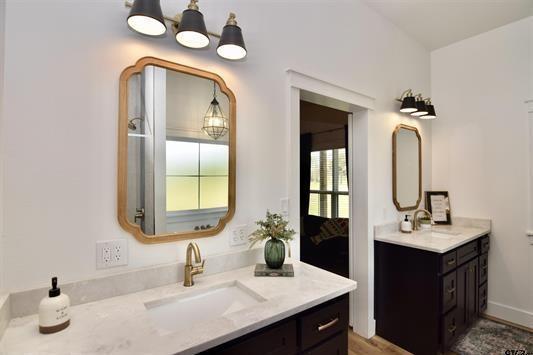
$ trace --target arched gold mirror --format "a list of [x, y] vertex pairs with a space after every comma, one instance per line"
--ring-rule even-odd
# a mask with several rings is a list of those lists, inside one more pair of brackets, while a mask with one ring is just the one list
[[395, 128], [393, 135], [393, 201], [398, 211], [405, 211], [417, 209], [421, 201], [422, 195], [422, 160], [421, 137], [418, 128], [401, 124]]
[[236, 128], [236, 99], [221, 77], [213, 73], [151, 57], [145, 57], [123, 71], [120, 78], [118, 173], [118, 217], [120, 225], [142, 243], [158, 243], [212, 236], [218, 234], [232, 217], [235, 210]]

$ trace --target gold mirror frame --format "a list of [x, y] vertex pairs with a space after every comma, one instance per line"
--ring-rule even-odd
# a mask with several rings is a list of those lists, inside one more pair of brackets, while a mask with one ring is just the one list
[[[120, 76], [119, 97], [118, 153], [118, 184], [117, 188], [118, 206], [118, 220], [123, 229], [131, 233], [139, 241], [146, 244], [162, 243], [213, 236], [221, 232], [234, 215], [236, 194], [236, 101], [235, 96], [220, 76], [214, 73], [152, 57], [143, 57], [137, 61], [135, 65], [125, 68]], [[128, 137], [128, 80], [133, 75], [142, 73], [143, 68], [150, 65], [211, 80], [218, 84], [221, 92], [227, 95], [230, 107], [229, 118], [230, 127], [229, 134], [229, 176], [228, 199], [228, 210], [225, 216], [220, 219], [218, 224], [213, 228], [206, 230], [193, 231], [154, 235], [148, 235], [143, 232], [140, 226], [129, 221], [127, 217], [127, 185]]]
[[[422, 155], [421, 136], [417, 128], [403, 124], [399, 124], [395, 129], [392, 136], [392, 140], [393, 144], [392, 149], [392, 162], [393, 177], [392, 181], [393, 195], [393, 201], [398, 211], [407, 211], [416, 209], [420, 204], [422, 197]], [[399, 202], [397, 196], [397, 133], [402, 129], [414, 131], [417, 137], [418, 141], [419, 176], [418, 177], [418, 197], [416, 205], [412, 206], [402, 207]]]

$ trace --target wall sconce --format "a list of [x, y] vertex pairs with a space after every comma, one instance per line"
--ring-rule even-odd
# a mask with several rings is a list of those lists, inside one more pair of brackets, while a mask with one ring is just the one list
[[217, 54], [224, 59], [233, 60], [239, 60], [246, 57], [247, 51], [245, 46], [241, 28], [237, 24], [235, 13], [230, 13], [227, 22], [222, 31], [222, 35], [207, 31], [203, 16], [198, 7], [198, 0], [191, 0], [187, 9], [173, 17], [168, 17], [163, 15], [160, 4], [160, 0], [134, 0], [134, 2], [126, 0], [125, 6], [131, 8], [127, 21], [129, 28], [138, 33], [152, 37], [162, 37], [166, 35], [167, 29], [165, 21], [172, 22], [176, 41], [181, 45], [188, 48], [198, 49], [208, 47], [211, 37], [219, 38], [219, 43], [217, 47]]
[[404, 91], [400, 97], [396, 100], [403, 103], [400, 108], [400, 112], [409, 114], [412, 116], [417, 117], [421, 119], [432, 119], [436, 118], [435, 109], [431, 102], [431, 99], [429, 98], [424, 99], [421, 94], [414, 95], [411, 89], [407, 89], [409, 90]]

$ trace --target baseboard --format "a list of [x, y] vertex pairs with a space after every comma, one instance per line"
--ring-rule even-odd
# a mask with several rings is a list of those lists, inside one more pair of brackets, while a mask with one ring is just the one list
[[506, 305], [491, 301], [488, 301], [488, 308], [486, 312], [486, 315], [493, 318], [508, 322], [513, 324], [530, 330], [533, 329], [533, 313], [525, 310], [520, 309]]
[[533, 333], [533, 329], [528, 327], [527, 327], [511, 322], [495, 317], [486, 314], [482, 314], [481, 317], [492, 321], [517, 328], [528, 332]]

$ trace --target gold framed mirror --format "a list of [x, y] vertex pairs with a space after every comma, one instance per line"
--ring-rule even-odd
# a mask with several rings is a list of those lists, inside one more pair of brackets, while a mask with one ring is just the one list
[[222, 78], [217, 74], [152, 57], [145, 57], [138, 60], [136, 64], [125, 69], [120, 76], [119, 100], [118, 155], [118, 218], [120, 225], [142, 243], [159, 243], [213, 236], [221, 232], [235, 213], [236, 131], [236, 98]]
[[392, 155], [393, 167], [393, 201], [398, 211], [405, 211], [417, 209], [422, 199], [422, 149], [420, 133], [416, 127], [400, 124], [395, 129], [392, 136], [393, 142]]

